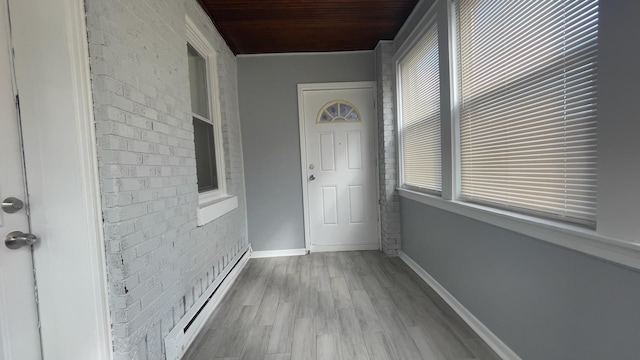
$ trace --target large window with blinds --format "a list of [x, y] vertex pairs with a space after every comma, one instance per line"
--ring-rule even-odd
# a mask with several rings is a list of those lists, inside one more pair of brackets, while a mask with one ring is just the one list
[[434, 192], [440, 192], [442, 187], [441, 174], [441, 143], [440, 90], [438, 40], [436, 23], [433, 22], [415, 45], [398, 63], [398, 98], [400, 114], [399, 128], [402, 171], [402, 185], [411, 188], [424, 189]]
[[[596, 195], [596, 88], [598, 21], [598, 0], [491, 1], [483, 0], [456, 0], [454, 30], [460, 142], [460, 198], [465, 200], [587, 224], [595, 223]], [[429, 144], [431, 136], [421, 135], [423, 144]]]

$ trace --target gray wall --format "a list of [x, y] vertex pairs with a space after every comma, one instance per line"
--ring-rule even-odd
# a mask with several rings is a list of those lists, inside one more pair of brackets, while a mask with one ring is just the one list
[[304, 233], [300, 151], [297, 98], [297, 83], [308, 83], [360, 81], [373, 81], [375, 77], [373, 52], [351, 52], [347, 53], [243, 56], [237, 57], [239, 98], [246, 180], [249, 241], [255, 251], [305, 248]]
[[[402, 250], [428, 272], [494, 333], [524, 359], [637, 359], [640, 355], [640, 315], [637, 310], [640, 303], [640, 271], [630, 269], [494, 226], [406, 199], [401, 199]], [[640, 242], [640, 192], [636, 191], [640, 180], [640, 142], [636, 139], [640, 129], [637, 103], [640, 93], [637, 83], [640, 78], [640, 47], [628, 45], [629, 35], [640, 31], [637, 15], [640, 10], [640, 2], [618, 0], [600, 1], [598, 61], [598, 180], [597, 233], [619, 240], [635, 243]], [[397, 49], [413, 29], [408, 25], [395, 39]], [[428, 0], [423, 0], [417, 8], [423, 15], [428, 9]], [[416, 15], [411, 21], [414, 27], [420, 16]]]
[[401, 203], [402, 235], [402, 250], [430, 274], [483, 323], [523, 359], [557, 360], [620, 359], [638, 359], [640, 352], [640, 273], [635, 271], [500, 228], [402, 198]]

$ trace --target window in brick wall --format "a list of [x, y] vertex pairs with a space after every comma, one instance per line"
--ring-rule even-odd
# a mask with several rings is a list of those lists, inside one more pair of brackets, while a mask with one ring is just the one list
[[193, 124], [198, 188], [200, 195], [200, 203], [207, 202], [225, 195], [224, 172], [224, 162], [219, 114], [217, 100], [218, 93], [215, 76], [215, 52], [205, 39], [199, 38], [199, 34], [191, 33], [187, 46], [191, 109], [191, 115]]

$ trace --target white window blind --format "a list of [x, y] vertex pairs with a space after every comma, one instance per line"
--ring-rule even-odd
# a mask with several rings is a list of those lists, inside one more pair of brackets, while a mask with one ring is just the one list
[[433, 23], [415, 45], [399, 63], [399, 99], [401, 112], [400, 121], [400, 128], [403, 170], [402, 177], [404, 185], [436, 191], [441, 191], [441, 155], [440, 88], [437, 25]]
[[596, 187], [596, 83], [598, 27], [598, 0], [576, 1], [522, 1], [456, 0], [455, 5], [459, 96], [461, 169], [461, 195], [463, 199], [589, 224], [595, 223]]

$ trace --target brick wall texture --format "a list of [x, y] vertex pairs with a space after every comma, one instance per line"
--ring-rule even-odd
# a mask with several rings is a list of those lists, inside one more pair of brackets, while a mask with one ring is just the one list
[[395, 81], [393, 65], [393, 43], [389, 41], [380, 41], [374, 51], [377, 88], [377, 103], [379, 166], [380, 200], [382, 243], [383, 252], [387, 255], [396, 256], [400, 248], [401, 235], [400, 224], [400, 205], [397, 190], [398, 163], [396, 141], [396, 133], [395, 106], [393, 92]]
[[[236, 59], [195, 0], [86, 0], [90, 58], [106, 245], [110, 307], [115, 359], [143, 359], [156, 360], [164, 358], [163, 339], [206, 288], [247, 243], [245, 195], [237, 92]], [[203, 227], [195, 226], [198, 197], [192, 120], [190, 114], [185, 14], [192, 19], [217, 51], [219, 91], [228, 193], [238, 196], [239, 207]]]

